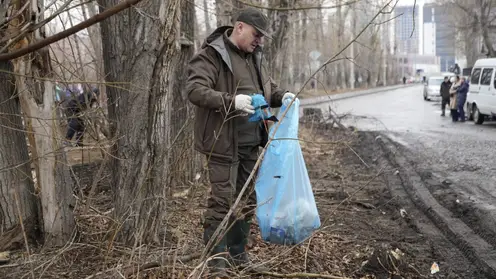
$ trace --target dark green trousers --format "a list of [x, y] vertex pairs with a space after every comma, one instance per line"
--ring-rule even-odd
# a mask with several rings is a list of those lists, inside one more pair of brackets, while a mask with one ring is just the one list
[[[210, 236], [227, 214], [230, 208], [235, 203], [236, 199], [254, 167], [259, 154], [259, 145], [247, 147], [239, 147], [237, 160], [230, 162], [211, 157], [208, 163], [209, 175], [211, 190], [207, 203], [207, 208], [204, 214], [204, 226], [206, 233], [203, 240], [207, 242]], [[254, 188], [254, 178], [245, 192], [237, 208], [241, 208], [241, 213], [236, 216], [232, 216], [228, 226], [233, 225], [230, 231], [226, 233], [227, 237], [226, 242], [228, 246], [246, 244], [248, 233], [249, 235], [249, 225], [255, 213], [256, 203], [256, 194]], [[234, 223], [236, 219], [244, 222]]]

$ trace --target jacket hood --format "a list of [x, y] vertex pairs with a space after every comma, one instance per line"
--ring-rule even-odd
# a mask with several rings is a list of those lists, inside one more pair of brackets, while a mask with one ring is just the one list
[[222, 37], [222, 36], [228, 29], [232, 29], [234, 27], [230, 26], [222, 26], [217, 28], [205, 39], [205, 40], [202, 45], [201, 48], [205, 48], [206, 47], [220, 37], [221, 39]]

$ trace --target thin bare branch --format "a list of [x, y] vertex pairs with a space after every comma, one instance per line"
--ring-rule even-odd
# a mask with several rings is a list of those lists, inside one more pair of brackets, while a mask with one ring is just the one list
[[92, 25], [102, 21], [107, 18], [142, 1], [143, 0], [126, 0], [108, 9], [101, 13], [66, 30], [60, 32], [56, 34], [34, 43], [15, 51], [8, 53], [0, 54], [0, 61], [11, 60], [22, 56], [27, 54], [38, 50], [46, 46], [63, 39], [84, 29]]
[[360, 2], [360, 0], [355, 0], [346, 2], [342, 4], [329, 6], [319, 6], [321, 5], [313, 6], [289, 7], [278, 7], [266, 6], [241, 0], [237, 0], [241, 3], [247, 6], [253, 7], [266, 10], [279, 11], [288, 11], [309, 10], [317, 10], [328, 9], [332, 9], [340, 7], [352, 5], [354, 3]]

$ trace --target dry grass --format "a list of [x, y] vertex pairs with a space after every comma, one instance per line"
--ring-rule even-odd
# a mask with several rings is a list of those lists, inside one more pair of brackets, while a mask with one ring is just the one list
[[[376, 270], [365, 272], [362, 268], [374, 252], [385, 251], [382, 272], [396, 272], [392, 266], [412, 278], [416, 278], [416, 269], [425, 271], [431, 260], [417, 259], [411, 251], [421, 251], [425, 246], [408, 241], [397, 243], [400, 237], [416, 238], [416, 234], [400, 221], [390, 218], [398, 213], [377, 170], [369, 167], [364, 162], [371, 162], [373, 154], [369, 154], [357, 134], [345, 133], [341, 130], [327, 130], [320, 128], [312, 130], [302, 129], [301, 144], [321, 217], [322, 227], [313, 237], [300, 245], [292, 247], [275, 245], [262, 241], [257, 226], [252, 227], [250, 251], [255, 263], [263, 263], [273, 272], [272, 276], [247, 274], [239, 271], [231, 278], [303, 277], [302, 273], [311, 273], [322, 278], [377, 278], [370, 274], [382, 273]], [[141, 245], [135, 249], [117, 244], [109, 245], [112, 217], [111, 196], [109, 191], [108, 173], [99, 184], [97, 192], [86, 215], [80, 214], [85, 202], [81, 201], [76, 209], [78, 233], [73, 242], [60, 249], [52, 250], [33, 246], [30, 263], [22, 249], [14, 252], [9, 266], [0, 266], [0, 278], [31, 278], [31, 269], [35, 278], [186, 278], [200, 264], [197, 259], [203, 248], [202, 238], [201, 216], [206, 204], [207, 186], [200, 184], [192, 188], [178, 188], [168, 203], [167, 226], [164, 231], [161, 245]], [[397, 248], [407, 252], [405, 258], [414, 268], [408, 268], [404, 266], [388, 265], [388, 252]], [[75, 168], [75, 172], [81, 179], [82, 188], [92, 180], [83, 177], [92, 177], [98, 169], [98, 164]]]

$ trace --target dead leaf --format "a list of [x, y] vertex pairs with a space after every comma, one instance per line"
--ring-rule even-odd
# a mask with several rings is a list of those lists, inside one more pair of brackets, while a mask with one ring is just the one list
[[3, 251], [5, 252], [0, 252], [0, 264], [4, 264], [9, 262], [10, 260], [10, 252], [8, 251]]

